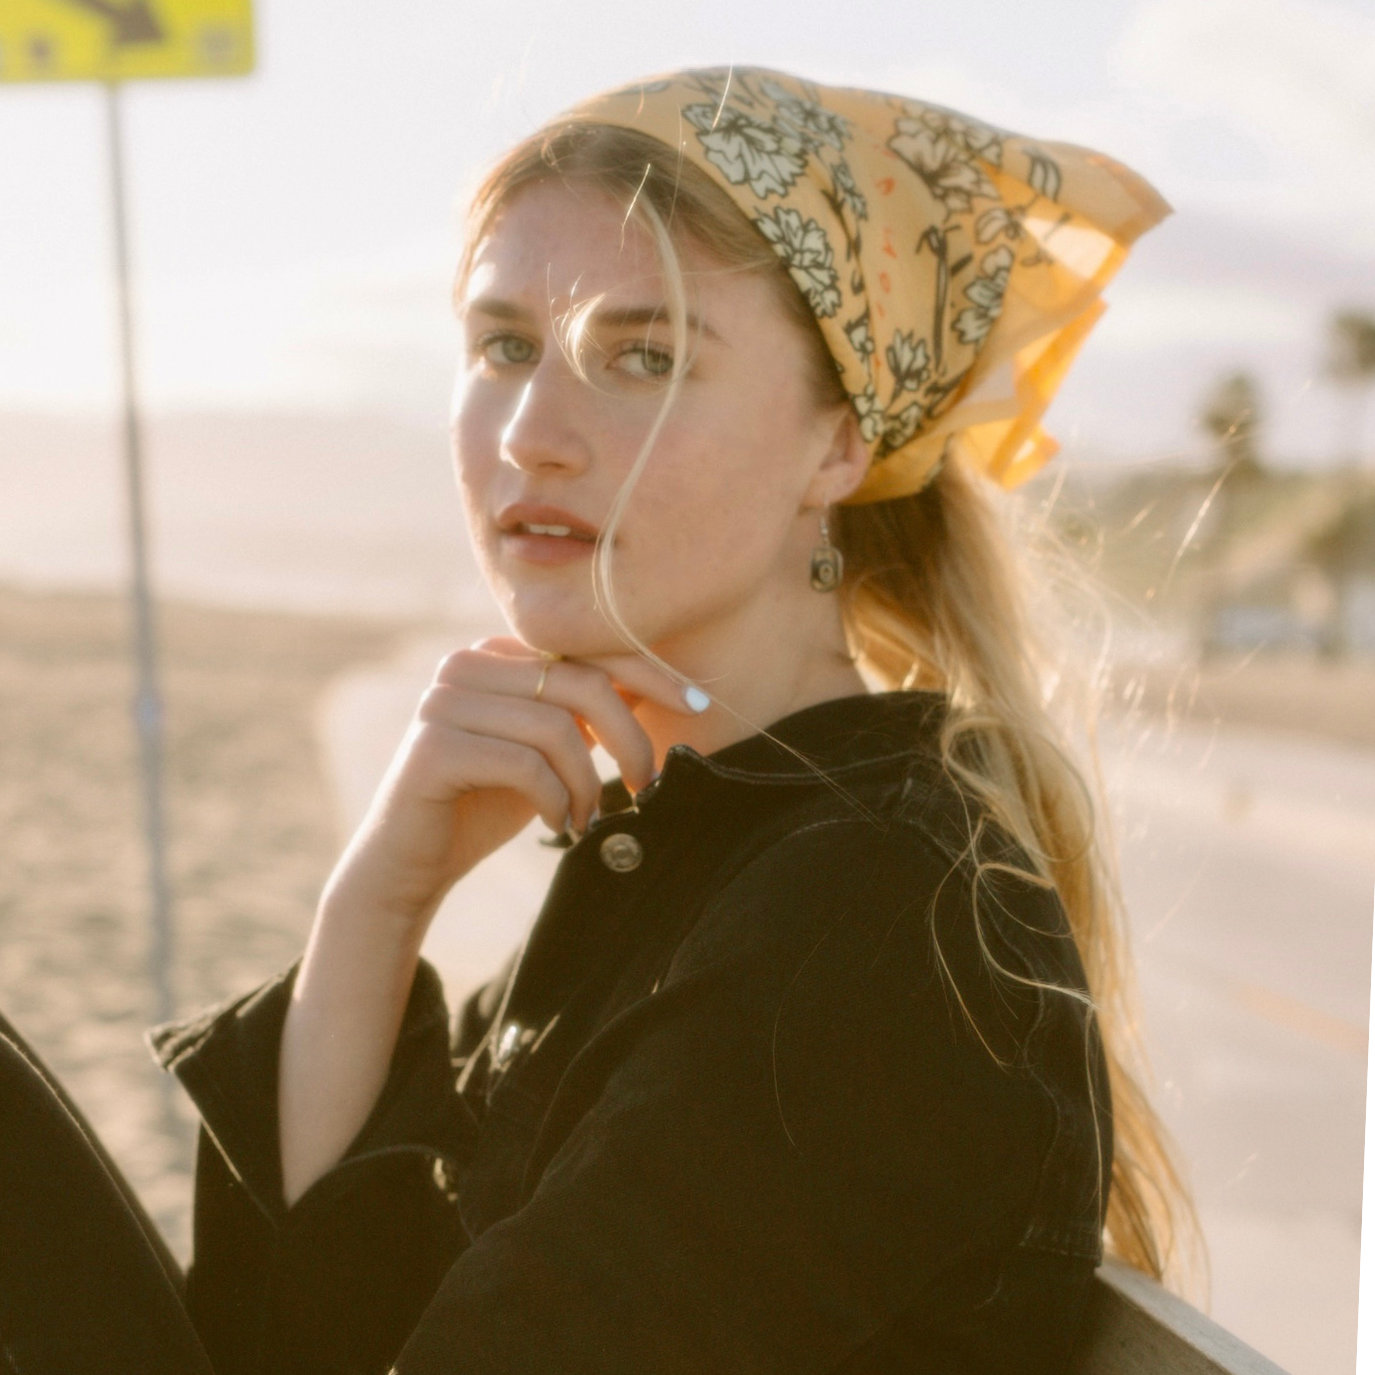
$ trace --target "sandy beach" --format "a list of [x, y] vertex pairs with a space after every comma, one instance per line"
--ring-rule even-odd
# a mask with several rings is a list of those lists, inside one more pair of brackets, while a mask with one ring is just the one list
[[[144, 855], [129, 703], [132, 693], [124, 602], [114, 595], [38, 593], [0, 587], [0, 965], [0, 1005], [70, 1088], [183, 1257], [189, 1254], [190, 1111], [152, 1066], [140, 1036], [155, 1014], [146, 961], [148, 926]], [[338, 847], [336, 814], [314, 727], [315, 707], [326, 685], [343, 671], [387, 655], [403, 627], [381, 621], [220, 610], [172, 604], [162, 610], [168, 746], [167, 800], [176, 939], [173, 978], [178, 1009], [190, 1009], [243, 991], [292, 960], [301, 948], [318, 892]]]

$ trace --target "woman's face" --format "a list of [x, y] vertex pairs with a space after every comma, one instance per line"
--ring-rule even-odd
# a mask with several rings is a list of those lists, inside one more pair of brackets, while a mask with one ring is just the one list
[[[593, 189], [544, 182], [519, 192], [479, 247], [457, 306], [465, 337], [452, 410], [452, 441], [467, 518], [480, 563], [515, 634], [533, 647], [579, 656], [623, 651], [623, 645], [594, 604], [591, 573], [593, 542], [662, 405], [673, 352], [665, 289], [650, 236], [611, 197]], [[807, 587], [808, 552], [818, 538], [816, 505], [850, 491], [863, 472], [831, 471], [844, 420], [813, 401], [805, 340], [761, 276], [721, 271], [700, 250], [681, 248], [694, 352], [678, 394], [614, 535], [611, 576], [618, 607], [637, 636], [667, 654], [676, 641], [754, 619]], [[577, 376], [557, 341], [558, 318], [595, 297], [586, 333], [586, 383]]]

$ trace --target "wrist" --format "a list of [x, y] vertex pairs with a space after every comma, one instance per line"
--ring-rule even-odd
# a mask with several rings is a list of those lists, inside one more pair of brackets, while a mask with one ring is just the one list
[[341, 933], [399, 953], [418, 952], [441, 899], [412, 899], [387, 892], [376, 885], [360, 882], [357, 875], [335, 875], [327, 882], [316, 908], [315, 930]]
[[384, 862], [355, 840], [338, 862], [322, 890], [316, 914], [350, 922], [382, 926], [403, 940], [418, 930], [421, 938], [456, 878], [442, 880], [434, 874], [411, 865], [403, 869], [393, 863]]

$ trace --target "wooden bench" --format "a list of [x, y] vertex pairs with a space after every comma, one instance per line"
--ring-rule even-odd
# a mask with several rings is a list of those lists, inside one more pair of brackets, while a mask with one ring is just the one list
[[1285, 1375], [1282, 1369], [1183, 1301], [1137, 1271], [1110, 1259], [1100, 1268], [1083, 1335], [1073, 1365], [1074, 1375]]

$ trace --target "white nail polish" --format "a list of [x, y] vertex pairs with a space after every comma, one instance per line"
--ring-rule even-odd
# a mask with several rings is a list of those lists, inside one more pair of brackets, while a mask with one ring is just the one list
[[683, 696], [685, 704], [692, 712], [700, 714], [706, 711], [711, 704], [711, 699], [704, 691], [694, 685], [689, 685], [684, 689]]

